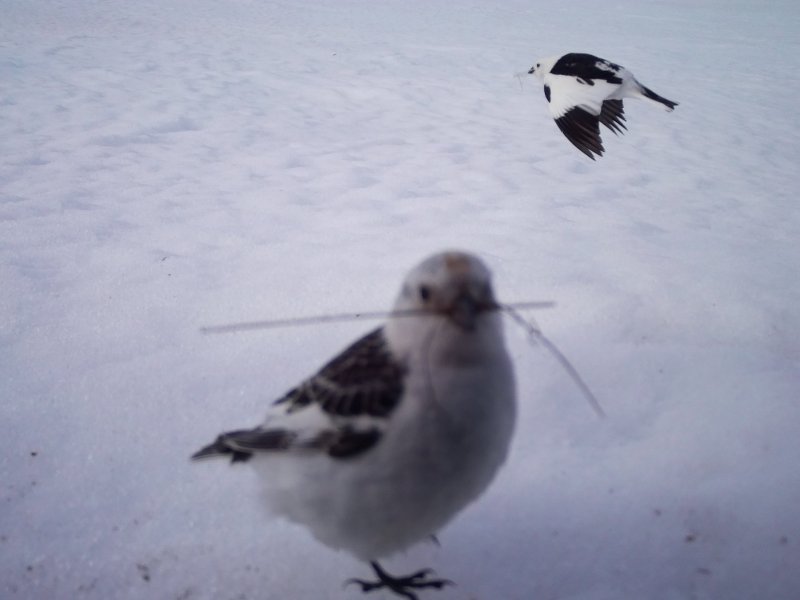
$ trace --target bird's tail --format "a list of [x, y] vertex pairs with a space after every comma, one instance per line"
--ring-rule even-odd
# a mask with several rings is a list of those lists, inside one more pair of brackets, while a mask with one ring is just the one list
[[236, 447], [235, 441], [238, 435], [248, 433], [248, 431], [235, 431], [220, 435], [214, 442], [202, 448], [191, 456], [192, 460], [203, 459], [222, 456], [230, 458], [231, 462], [239, 462], [248, 460], [252, 455], [252, 453]]
[[[253, 429], [232, 431], [219, 435], [214, 442], [204, 447], [190, 457], [194, 460], [221, 456], [230, 458], [232, 462], [241, 462], [249, 460], [255, 452], [287, 450], [291, 447], [298, 436], [293, 432], [283, 429], [265, 429], [260, 426]], [[312, 447], [316, 440], [309, 443], [308, 447]]]
[[657, 94], [645, 86], [640, 84], [639, 85], [639, 90], [643, 98], [662, 105], [666, 110], [671, 111], [678, 105], [678, 103], [667, 99]]
[[239, 452], [228, 447], [221, 435], [220, 439], [196, 452], [191, 457], [192, 460], [196, 460], [217, 457], [229, 457], [232, 462], [246, 461], [251, 457], [251, 453]]

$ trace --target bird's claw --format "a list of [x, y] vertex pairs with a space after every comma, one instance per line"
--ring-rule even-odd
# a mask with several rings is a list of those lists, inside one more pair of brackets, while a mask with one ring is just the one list
[[352, 584], [356, 584], [361, 586], [361, 592], [368, 593], [385, 585], [379, 581], [375, 582], [371, 582], [355, 578], [350, 578], [345, 581], [343, 587], [346, 587]]
[[344, 585], [356, 584], [360, 586], [363, 593], [368, 593], [383, 588], [387, 589], [410, 600], [418, 600], [418, 596], [410, 590], [429, 588], [440, 589], [448, 585], [456, 585], [451, 580], [443, 579], [426, 579], [435, 572], [426, 568], [406, 576], [397, 577], [390, 575], [376, 563], [371, 563], [378, 578], [378, 581], [370, 581], [354, 578], [348, 579]]

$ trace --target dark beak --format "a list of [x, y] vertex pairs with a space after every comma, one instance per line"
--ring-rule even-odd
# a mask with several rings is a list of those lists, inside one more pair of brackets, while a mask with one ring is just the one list
[[467, 294], [461, 294], [454, 300], [448, 313], [451, 320], [460, 328], [467, 331], [471, 331], [475, 329], [478, 316], [482, 309], [476, 300], [471, 296]]
[[528, 72], [528, 74], [534, 74], [536, 67], [534, 66], [535, 67], [531, 67], [531, 68]]

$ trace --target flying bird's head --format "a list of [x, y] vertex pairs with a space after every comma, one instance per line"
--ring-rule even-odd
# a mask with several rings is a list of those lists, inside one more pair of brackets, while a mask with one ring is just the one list
[[398, 298], [395, 308], [402, 311], [418, 311], [422, 315], [441, 316], [463, 331], [473, 331], [484, 314], [496, 309], [497, 305], [492, 288], [490, 272], [480, 259], [468, 253], [456, 251], [448, 251], [433, 255], [422, 262], [407, 275]]
[[538, 60], [527, 73], [534, 75], [541, 80], [543, 80], [544, 76], [548, 74], [557, 61], [559, 57], [550, 57]]

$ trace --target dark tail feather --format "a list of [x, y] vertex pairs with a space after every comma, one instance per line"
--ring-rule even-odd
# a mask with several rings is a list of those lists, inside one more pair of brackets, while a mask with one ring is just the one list
[[246, 461], [252, 457], [252, 453], [231, 449], [218, 441], [203, 448], [191, 456], [191, 460], [198, 460], [223, 456], [230, 457], [231, 462], [242, 462]]
[[195, 460], [218, 457], [230, 457], [231, 462], [240, 462], [247, 461], [253, 453], [240, 450], [231, 446], [231, 434], [235, 434], [239, 432], [232, 432], [220, 435], [213, 443], [202, 448], [191, 456], [191, 460]]
[[211, 444], [203, 448], [191, 456], [192, 460], [223, 456], [230, 456], [232, 462], [240, 462], [248, 460], [254, 452], [284, 450], [288, 449], [297, 436], [291, 431], [280, 429], [272, 429], [266, 430], [259, 427], [254, 429], [233, 431], [222, 434]]
[[641, 90], [643, 95], [649, 99], [655, 101], [664, 105], [668, 110], [672, 111], [678, 104], [678, 103], [667, 99], [657, 94], [645, 86], [641, 85]]

